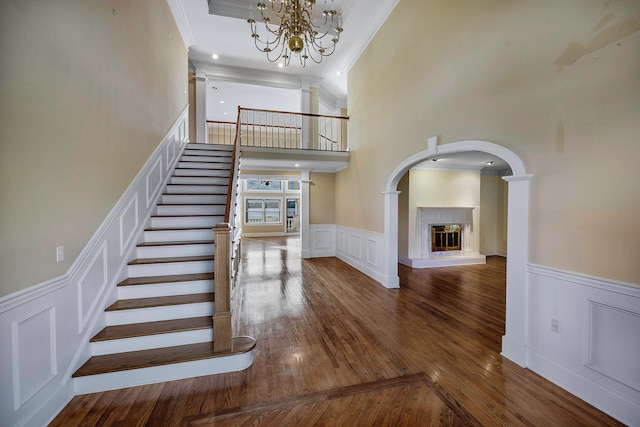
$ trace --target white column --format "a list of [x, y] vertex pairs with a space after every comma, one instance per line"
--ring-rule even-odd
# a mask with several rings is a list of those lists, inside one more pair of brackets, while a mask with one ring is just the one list
[[388, 191], [383, 192], [384, 198], [384, 216], [385, 220], [383, 257], [384, 261], [382, 283], [386, 288], [399, 288], [398, 266], [397, 262], [398, 258], [398, 231], [397, 227], [398, 221], [398, 201], [399, 191]]
[[502, 177], [508, 184], [508, 221], [507, 254], [506, 301], [506, 321], [505, 334], [502, 339], [502, 349], [501, 354], [521, 366], [527, 367], [528, 351], [528, 289], [527, 276], [529, 213], [529, 185], [532, 175]]
[[206, 125], [207, 115], [206, 97], [207, 91], [207, 78], [204, 73], [196, 72], [195, 79], [195, 101], [196, 111], [195, 115], [196, 131], [196, 143], [207, 143], [207, 123]]
[[301, 239], [301, 258], [310, 258], [310, 238], [309, 234], [310, 230], [309, 218], [310, 206], [310, 197], [309, 193], [310, 187], [309, 171], [307, 170], [301, 172], [301, 177], [300, 181], [301, 187], [301, 193], [300, 197], [301, 209], [300, 215], [301, 219], [300, 233]]

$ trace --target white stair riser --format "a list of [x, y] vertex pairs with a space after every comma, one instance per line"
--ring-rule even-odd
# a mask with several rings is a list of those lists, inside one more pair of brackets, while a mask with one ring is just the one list
[[130, 310], [106, 311], [106, 324], [110, 326], [157, 321], [179, 319], [184, 318], [204, 316], [212, 316], [214, 311], [213, 300], [211, 302], [158, 307]]
[[174, 176], [189, 176], [212, 177], [224, 177], [228, 179], [230, 175], [230, 170], [214, 170], [196, 169], [180, 168], [174, 170]]
[[222, 194], [227, 195], [228, 186], [226, 185], [180, 185], [168, 184], [165, 193], [170, 194]]
[[118, 287], [118, 296], [119, 300], [128, 299], [158, 297], [176, 295], [183, 295], [205, 293], [214, 292], [214, 279], [209, 280], [200, 280], [184, 282], [167, 283], [147, 285], [123, 286]]
[[183, 241], [210, 241], [214, 239], [214, 234], [212, 229], [195, 229], [191, 230], [164, 230], [144, 231], [144, 242], [160, 242]]
[[231, 161], [231, 156], [219, 156], [215, 153], [211, 153], [211, 155], [205, 155], [201, 154], [195, 155], [182, 155], [179, 161], [192, 162], [196, 162], [217, 163], [229, 165]]
[[225, 170], [229, 171], [230, 167], [230, 163], [213, 163], [207, 162], [185, 161], [178, 161], [178, 168], [193, 168], [213, 170]]
[[192, 274], [213, 272], [214, 266], [213, 259], [206, 261], [200, 261], [160, 263], [137, 265], [128, 265], [128, 271], [129, 277], [143, 277], [169, 275]]
[[185, 184], [208, 185], [228, 185], [229, 179], [225, 177], [185, 177], [173, 176], [170, 180], [170, 184]]
[[230, 158], [233, 156], [233, 152], [230, 150], [207, 150], [191, 149], [187, 148], [182, 155], [191, 156], [200, 156], [204, 155], [209, 156], [226, 157]]
[[83, 394], [99, 392], [137, 386], [207, 375], [241, 371], [248, 368], [253, 362], [253, 350], [249, 352], [228, 356], [175, 364], [103, 374], [74, 378], [74, 394]]
[[157, 215], [161, 216], [180, 215], [214, 215], [220, 219], [220, 223], [224, 218], [224, 212], [226, 208], [226, 204], [218, 204], [216, 205], [159, 205], [157, 208]]
[[202, 256], [209, 255], [213, 256], [214, 250], [213, 242], [208, 244], [171, 245], [137, 247], [137, 259], [150, 258], [184, 257], [193, 256]]
[[162, 196], [162, 203], [166, 204], [226, 204], [227, 195], [176, 195], [166, 194]]
[[149, 349], [173, 346], [193, 344], [203, 342], [211, 342], [213, 339], [213, 328], [169, 333], [129, 338], [96, 342], [91, 342], [91, 351], [93, 356], [117, 353], [145, 350]]
[[194, 228], [211, 228], [221, 221], [215, 216], [203, 216], [181, 217], [172, 217], [168, 216], [162, 217], [151, 217], [151, 228], [177, 228], [181, 229]]

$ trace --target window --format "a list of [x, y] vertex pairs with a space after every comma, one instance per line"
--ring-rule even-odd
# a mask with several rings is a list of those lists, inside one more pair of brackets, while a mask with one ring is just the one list
[[249, 192], [256, 191], [282, 191], [282, 184], [280, 180], [275, 180], [253, 179], [246, 179], [245, 182], [245, 191]]
[[281, 199], [265, 198], [247, 198], [245, 201], [245, 224], [251, 225], [266, 224], [275, 224], [282, 223], [281, 206]]
[[300, 191], [300, 181], [287, 181], [287, 191]]

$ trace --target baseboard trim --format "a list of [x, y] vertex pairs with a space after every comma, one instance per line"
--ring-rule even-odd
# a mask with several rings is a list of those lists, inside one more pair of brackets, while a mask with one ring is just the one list
[[633, 402], [597, 383], [540, 355], [534, 351], [528, 350], [529, 369], [530, 369], [548, 380], [595, 407], [623, 423], [630, 426], [638, 426], [640, 418], [640, 406]]

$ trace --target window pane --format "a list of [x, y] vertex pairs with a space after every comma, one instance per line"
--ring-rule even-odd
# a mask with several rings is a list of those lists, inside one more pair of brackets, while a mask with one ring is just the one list
[[288, 181], [287, 184], [287, 189], [291, 191], [299, 191], [300, 189], [300, 182], [298, 181]]
[[269, 180], [248, 179], [246, 182], [246, 191], [281, 191], [281, 180]]
[[280, 206], [280, 200], [272, 199], [265, 199], [266, 209], [274, 209], [279, 210]]
[[265, 209], [265, 222], [272, 223], [279, 223], [280, 221], [280, 210], [278, 209]]

